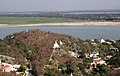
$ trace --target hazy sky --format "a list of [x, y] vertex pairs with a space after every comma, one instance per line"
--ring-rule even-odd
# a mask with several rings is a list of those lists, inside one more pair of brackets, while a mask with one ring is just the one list
[[0, 0], [0, 12], [11, 11], [58, 11], [73, 10], [96, 10], [111, 9], [120, 9], [120, 0]]

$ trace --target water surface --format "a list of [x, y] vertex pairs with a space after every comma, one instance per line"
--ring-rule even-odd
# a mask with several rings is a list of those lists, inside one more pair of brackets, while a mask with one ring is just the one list
[[77, 37], [83, 39], [98, 39], [102, 38], [107, 39], [113, 39], [115, 40], [120, 39], [120, 26], [27, 26], [29, 27], [24, 26], [22, 27], [0, 27], [0, 38], [2, 39], [6, 36], [10, 34], [15, 33], [21, 31], [35, 29], [39, 29], [47, 31], [49, 31], [62, 34], [66, 34], [71, 35], [77, 38]]

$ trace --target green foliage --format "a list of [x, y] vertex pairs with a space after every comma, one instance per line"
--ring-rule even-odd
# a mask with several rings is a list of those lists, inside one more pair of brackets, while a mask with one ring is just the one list
[[79, 62], [78, 66], [80, 70], [84, 70], [85, 67], [84, 64], [80, 63]]
[[38, 73], [35, 65], [32, 65], [32, 69], [31, 73], [35, 76], [38, 76]]
[[58, 66], [58, 69], [62, 69], [66, 67], [64, 66], [66, 65], [62, 64]]
[[59, 72], [58, 72], [54, 69], [48, 69], [46, 73], [45, 72], [44, 76], [60, 76]]
[[111, 64], [116, 68], [120, 67], [120, 52], [118, 52], [115, 56], [110, 59], [109, 62]]
[[26, 68], [27, 70], [27, 65], [26, 64], [22, 64], [18, 70], [20, 72], [25, 72]]
[[73, 60], [74, 61], [70, 61], [66, 62], [66, 65], [62, 65], [58, 66], [63, 69], [61, 71], [62, 75], [62, 76], [66, 76], [71, 74], [72, 73], [76, 73], [77, 70], [75, 69], [78, 67], [78, 63]]
[[101, 76], [99, 75], [101, 74], [97, 73], [93, 76]]
[[0, 17], [0, 24], [31, 24], [44, 23], [49, 23], [62, 22], [75, 22], [79, 20], [71, 19], [57, 18], [49, 18], [45, 17], [47, 18], [43, 17]]
[[104, 76], [109, 75], [111, 70], [105, 65], [103, 65], [97, 64], [96, 68], [94, 68], [94, 73], [98, 73], [102, 76]]
[[67, 68], [66, 73], [69, 74], [73, 73], [74, 71], [74, 70], [71, 64], [67, 64], [66, 66]]
[[84, 58], [83, 61], [84, 66], [86, 67], [91, 63], [93, 59], [91, 58]]
[[101, 76], [100, 73], [96, 72], [92, 72], [92, 73], [87, 76]]
[[117, 40], [116, 43], [112, 44], [116, 47], [120, 50], [120, 40]]
[[78, 52], [79, 56], [79, 58], [85, 58], [85, 53], [83, 52]]

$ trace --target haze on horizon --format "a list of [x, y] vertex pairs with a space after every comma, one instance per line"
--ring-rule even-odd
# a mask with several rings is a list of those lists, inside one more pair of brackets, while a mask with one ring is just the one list
[[116, 10], [116, 9], [120, 10], [120, 0], [0, 0], [0, 12], [13, 12], [20, 11], [18, 12], [23, 11], [64, 11], [79, 10], [110, 10], [108, 9], [113, 10], [111, 9]]

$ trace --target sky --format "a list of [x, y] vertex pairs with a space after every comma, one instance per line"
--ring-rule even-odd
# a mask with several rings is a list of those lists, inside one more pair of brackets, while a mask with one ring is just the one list
[[65, 11], [80, 10], [103, 10], [116, 9], [120, 9], [120, 0], [0, 0], [0, 12], [13, 12], [20, 11], [18, 12], [23, 11]]

